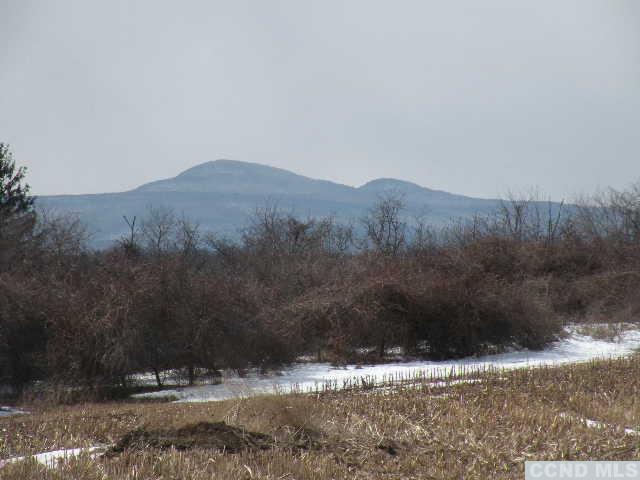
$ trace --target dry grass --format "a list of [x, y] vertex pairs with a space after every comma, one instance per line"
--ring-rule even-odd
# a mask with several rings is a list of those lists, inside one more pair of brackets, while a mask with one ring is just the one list
[[637, 329], [637, 325], [632, 323], [618, 322], [619, 323], [609, 322], [593, 322], [580, 325], [576, 331], [580, 334], [589, 336], [595, 339], [609, 341], [619, 341], [624, 333], [629, 330]]
[[[202, 404], [140, 404], [128, 403], [94, 404], [38, 409], [33, 415], [0, 419], [0, 454], [3, 458], [62, 448], [116, 442], [122, 435], [136, 428], [175, 428], [203, 421], [220, 421], [270, 435], [284, 446], [267, 450], [228, 454], [204, 449], [132, 452], [109, 458], [92, 460], [85, 456], [65, 462], [56, 468], [47, 470], [33, 462], [16, 463], [0, 470], [1, 479], [206, 479], [372, 479], [485, 478], [522, 479], [525, 459], [640, 459], [640, 436], [625, 434], [624, 429], [640, 426], [640, 355], [625, 359], [527, 371], [484, 373], [482, 382], [433, 387], [427, 383], [403, 384], [382, 390], [359, 390], [313, 395], [284, 395]], [[307, 448], [289, 448], [301, 434], [314, 438]], [[609, 425], [603, 428], [589, 428], [578, 419], [593, 419]]]

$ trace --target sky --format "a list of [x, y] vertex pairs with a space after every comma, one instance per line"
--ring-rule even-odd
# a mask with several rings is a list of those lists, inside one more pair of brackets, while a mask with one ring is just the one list
[[534, 188], [553, 199], [569, 198], [607, 187], [623, 188], [640, 179], [640, 2], [633, 0], [441, 0], [321, 0], [251, 1], [173, 0], [0, 0], [0, 141], [11, 144], [17, 163], [28, 167], [28, 180], [35, 195], [124, 191], [153, 180], [170, 177], [196, 164], [221, 158], [251, 161], [288, 169], [304, 175], [357, 186], [378, 177], [402, 178], [427, 187], [480, 197], [493, 197]]

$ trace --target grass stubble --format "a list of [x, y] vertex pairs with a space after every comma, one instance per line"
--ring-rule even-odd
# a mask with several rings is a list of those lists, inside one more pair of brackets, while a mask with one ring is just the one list
[[[640, 436], [624, 431], [640, 427], [640, 354], [627, 358], [525, 370], [483, 372], [480, 382], [440, 384], [427, 381], [401, 381], [382, 389], [358, 388], [315, 395], [303, 394], [275, 395], [208, 403], [110, 403], [63, 406], [30, 405], [33, 414], [0, 419], [0, 458], [52, 450], [116, 443], [124, 436], [140, 429], [169, 431], [204, 422], [220, 422], [250, 432], [259, 432], [272, 438], [271, 448], [245, 449], [236, 454], [204, 448], [140, 448], [92, 459], [86, 454], [60, 462], [54, 469], [30, 461], [19, 462], [0, 469], [0, 479], [72, 479], [83, 480], [130, 479], [352, 479], [523, 479], [524, 460], [627, 460], [640, 458]], [[585, 424], [585, 418], [602, 423], [600, 429]]]

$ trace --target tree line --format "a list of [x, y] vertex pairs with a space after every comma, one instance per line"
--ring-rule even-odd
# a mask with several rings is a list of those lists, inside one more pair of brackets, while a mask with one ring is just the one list
[[330, 218], [298, 218], [271, 205], [258, 209], [238, 241], [231, 241], [201, 230], [196, 223], [167, 209], [153, 209], [143, 218], [122, 217], [129, 231], [108, 249], [95, 252], [87, 247], [87, 232], [77, 218], [39, 212], [24, 180], [25, 170], [17, 168], [8, 148], [0, 144], [0, 383], [17, 392], [37, 384], [72, 386], [94, 391], [114, 386], [129, 387], [133, 374], [151, 372], [161, 387], [165, 370], [180, 371], [191, 384], [200, 374], [215, 374], [223, 369], [273, 368], [295, 361], [302, 355], [312, 355], [320, 361], [367, 362], [384, 360], [391, 347], [400, 347], [405, 355], [439, 359], [499, 351], [508, 347], [542, 348], [558, 337], [566, 321], [609, 319], [632, 321], [640, 314], [640, 185], [623, 192], [611, 190], [574, 205], [553, 204], [532, 198], [507, 198], [493, 214], [455, 221], [445, 228], [434, 229], [424, 222], [409, 222], [404, 216], [403, 197], [394, 191], [383, 195], [355, 225], [343, 225]]

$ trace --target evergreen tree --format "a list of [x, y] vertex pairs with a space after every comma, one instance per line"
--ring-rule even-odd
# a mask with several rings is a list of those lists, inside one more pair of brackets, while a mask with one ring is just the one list
[[17, 167], [8, 145], [0, 142], [0, 272], [5, 271], [22, 263], [28, 255], [36, 221], [36, 216], [34, 208], [34, 198], [29, 195], [29, 185], [24, 182], [26, 167]]
[[24, 183], [26, 172], [26, 167], [16, 167], [14, 159], [8, 145], [0, 142], [0, 220], [6, 220], [13, 217], [33, 213], [33, 208], [34, 198], [29, 195], [30, 188], [28, 184]]

